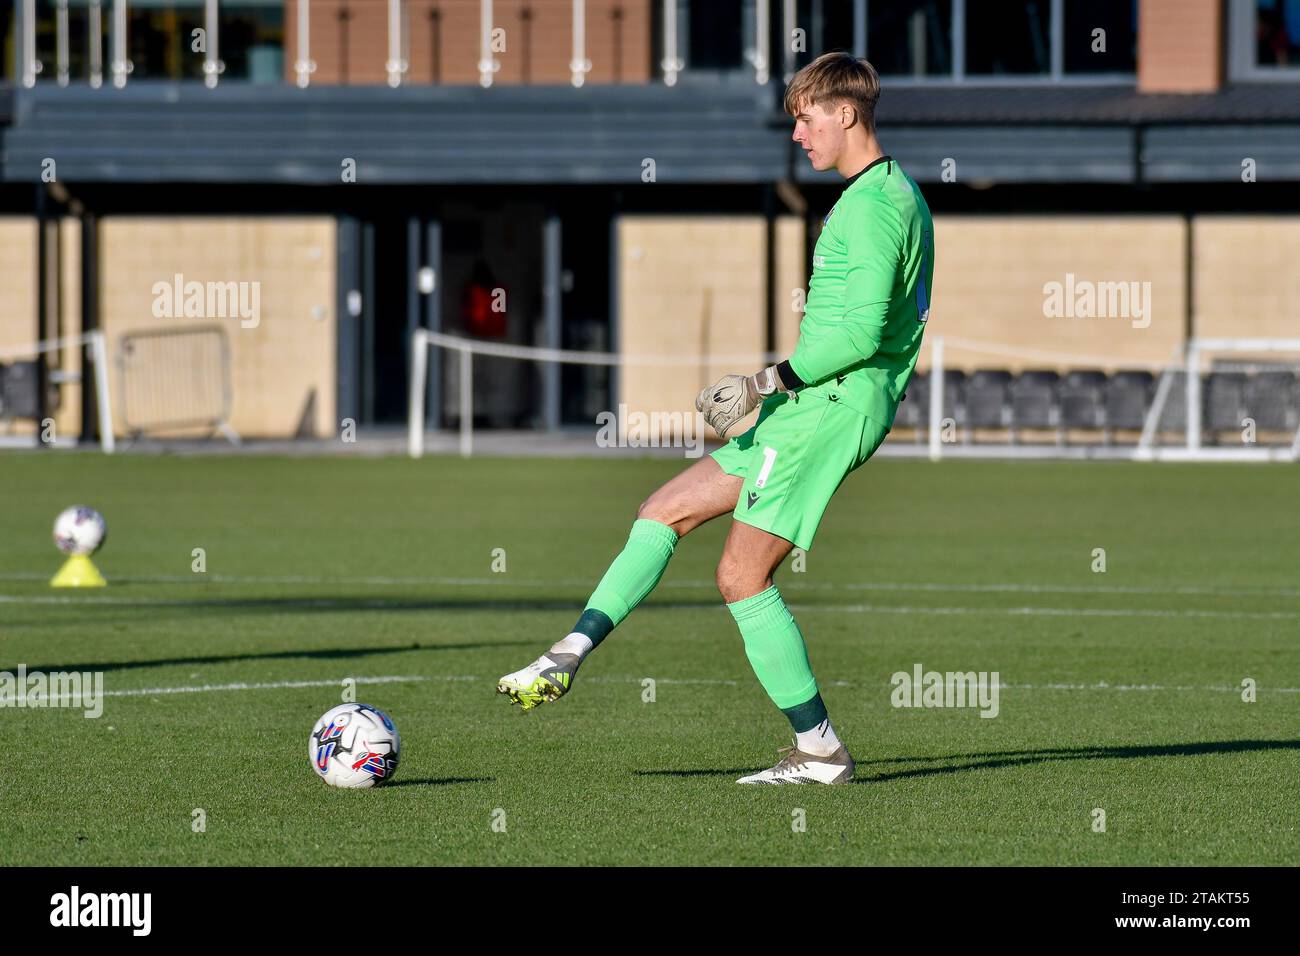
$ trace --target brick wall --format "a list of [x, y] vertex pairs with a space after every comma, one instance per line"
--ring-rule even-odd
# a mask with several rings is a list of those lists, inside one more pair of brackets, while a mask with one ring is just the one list
[[[308, 434], [323, 436], [336, 434], [336, 244], [334, 220], [328, 218], [188, 217], [118, 217], [101, 219], [101, 324], [107, 335], [110, 356], [115, 355], [123, 332], [215, 324], [224, 327], [231, 354], [233, 396], [231, 425], [244, 436], [292, 437], [303, 423]], [[260, 323], [246, 329], [239, 318], [160, 318], [153, 315], [154, 283], [171, 283], [178, 272], [186, 282], [260, 282]]]
[[[379, 84], [387, 82], [388, 34], [388, 0], [312, 0], [310, 7], [310, 56], [317, 63], [313, 84]], [[493, 27], [502, 29], [505, 49], [492, 55], [500, 63], [493, 84], [569, 84], [572, 49], [572, 0], [498, 0], [493, 5]], [[480, 3], [476, 0], [405, 0], [408, 70], [405, 83], [478, 85], [481, 41]], [[652, 0], [588, 0], [585, 23], [585, 57], [593, 64], [586, 81], [597, 83], [646, 83], [652, 74], [650, 45]], [[286, 0], [286, 82], [296, 80], [298, 0]]]
[[1197, 335], [1205, 337], [1300, 337], [1300, 271], [1295, 267], [1300, 254], [1300, 216], [1205, 215], [1194, 220], [1193, 245], [1196, 269], [1194, 294]]
[[758, 370], [764, 346], [764, 220], [758, 216], [628, 216], [620, 218], [618, 228], [619, 351], [628, 355], [665, 355], [743, 357], [743, 361], [716, 361], [669, 367], [627, 366], [620, 373], [618, 401], [627, 403], [631, 412], [678, 412], [692, 417], [695, 413], [693, 401], [701, 388], [727, 373]]
[[1225, 42], [1222, 0], [1140, 0], [1138, 32], [1138, 89], [1145, 93], [1213, 92], [1221, 86]]

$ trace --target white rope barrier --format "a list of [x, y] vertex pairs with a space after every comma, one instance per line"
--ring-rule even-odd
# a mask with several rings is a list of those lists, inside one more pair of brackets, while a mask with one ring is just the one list
[[732, 364], [741, 369], [757, 361], [773, 362], [779, 360], [774, 354], [758, 351], [739, 356], [717, 355], [649, 355], [633, 356], [616, 353], [560, 349], [493, 343], [463, 338], [429, 330], [417, 329], [414, 335], [428, 344], [473, 354], [514, 359], [545, 361], [569, 364], [609, 366], [637, 365], [642, 366], [675, 366]]

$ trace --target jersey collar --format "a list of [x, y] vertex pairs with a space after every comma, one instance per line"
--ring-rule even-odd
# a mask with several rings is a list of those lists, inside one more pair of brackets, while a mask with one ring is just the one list
[[884, 164], [885, 168], [884, 176], [892, 174], [892, 157], [886, 154], [874, 160], [857, 173], [847, 179], [845, 187], [846, 189], [851, 186], [858, 180], [863, 177], [874, 168]]

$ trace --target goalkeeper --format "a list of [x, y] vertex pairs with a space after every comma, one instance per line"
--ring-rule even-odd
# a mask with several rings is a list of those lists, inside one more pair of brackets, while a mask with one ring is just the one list
[[531, 665], [499, 679], [498, 690], [526, 710], [569, 692], [580, 663], [657, 585], [681, 537], [715, 517], [731, 513], [734, 519], [717, 569], [717, 585], [741, 633], [748, 658], [761, 685], [792, 725], [796, 740], [772, 768], [741, 778], [738, 783], [843, 783], [852, 777], [855, 765], [832, 725], [811, 668], [803, 636], [772, 579], [775, 570], [794, 546], [809, 549], [828, 502], [847, 475], [865, 462], [884, 440], [915, 365], [928, 313], [933, 271], [933, 225], [918, 185], [880, 148], [873, 124], [880, 82], [870, 63], [845, 53], [827, 53], [801, 69], [787, 88], [784, 105], [795, 121], [793, 136], [817, 171], [833, 169], [848, 181], [817, 239], [806, 307], [797, 347], [788, 360], [749, 376], [729, 375], [700, 393], [695, 406], [720, 436], [756, 408], [757, 423], [662, 486], [641, 505], [626, 546], [607, 569], [570, 634]]

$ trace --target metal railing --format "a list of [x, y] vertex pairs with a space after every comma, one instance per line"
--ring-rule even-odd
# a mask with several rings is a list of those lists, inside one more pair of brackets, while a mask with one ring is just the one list
[[[136, 69], [129, 54], [131, 0], [78, 0], [87, 17], [87, 82], [96, 89], [104, 82], [104, 42], [102, 20], [105, 8], [110, 11], [108, 73], [115, 88], [123, 88]], [[409, 0], [344, 3], [339, 8], [340, 49], [346, 52], [350, 19], [356, 15], [372, 15], [381, 9], [388, 20], [385, 67], [388, 86], [397, 87], [409, 82], [411, 29]], [[752, 32], [753, 42], [742, 54], [757, 84], [766, 85], [772, 77], [771, 23], [773, 0], [753, 0], [742, 28]], [[680, 41], [679, 25], [689, 8], [679, 0], [661, 0], [663, 32], [662, 83], [673, 87], [688, 66]], [[37, 0], [18, 0], [19, 25], [20, 82], [30, 88], [48, 72], [37, 51]], [[477, 65], [480, 86], [491, 87], [502, 65], [497, 46], [505, 29], [497, 21], [493, 0], [479, 0], [479, 51]], [[205, 86], [215, 89], [227, 68], [221, 57], [221, 0], [202, 0], [204, 42], [201, 72]], [[297, 0], [293, 27], [296, 52], [291, 68], [298, 88], [309, 87], [318, 65], [311, 55], [312, 0]], [[594, 66], [588, 55], [587, 0], [571, 0], [570, 84], [575, 88], [584, 86]], [[70, 0], [54, 0], [55, 64], [53, 74], [60, 87], [71, 82], [69, 38]], [[794, 37], [797, 24], [796, 0], [781, 0], [782, 36]], [[782, 67], [786, 79], [793, 75], [796, 61], [793, 42], [782, 43]], [[614, 14], [620, 25], [623, 20], [621, 8]], [[855, 10], [862, 7], [861, 0], [855, 0]]]

